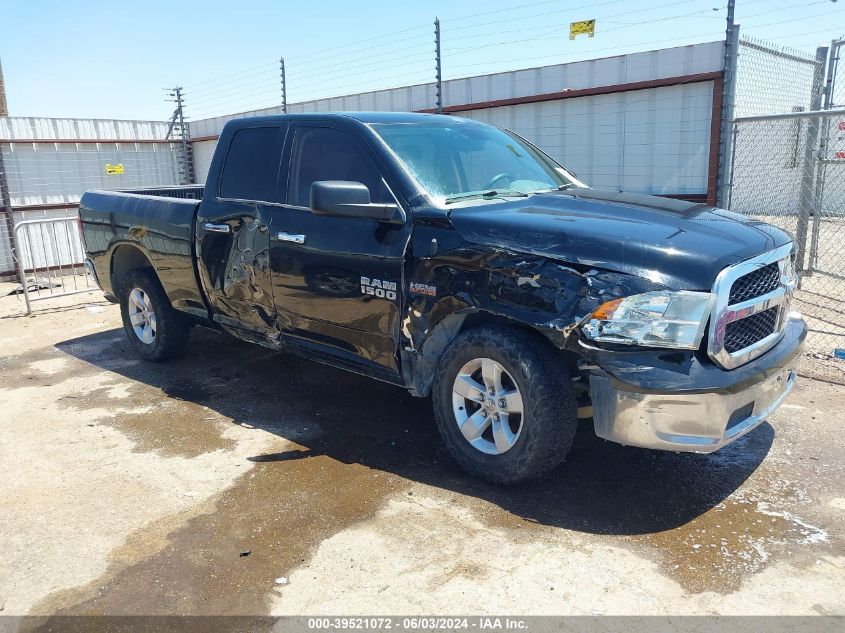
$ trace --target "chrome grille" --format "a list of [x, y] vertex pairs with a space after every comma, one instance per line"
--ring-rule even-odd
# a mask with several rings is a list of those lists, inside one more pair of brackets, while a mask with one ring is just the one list
[[759, 297], [773, 291], [779, 287], [781, 275], [778, 262], [772, 262], [772, 263], [762, 267], [737, 279], [733, 284], [730, 291], [729, 304], [733, 305], [744, 302], [751, 299]]
[[778, 342], [785, 320], [791, 294], [796, 284], [796, 280], [791, 258], [792, 244], [788, 244], [774, 250], [725, 268], [718, 276], [712, 288], [716, 298], [710, 321], [708, 354], [718, 364], [726, 369], [732, 369], [750, 361], [767, 351]]
[[774, 307], [746, 318], [731, 322], [725, 327], [724, 348], [730, 353], [734, 353], [746, 348], [764, 339], [776, 331], [779, 313], [779, 307]]

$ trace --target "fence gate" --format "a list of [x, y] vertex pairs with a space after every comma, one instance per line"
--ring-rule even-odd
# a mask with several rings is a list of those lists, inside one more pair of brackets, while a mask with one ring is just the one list
[[800, 274], [800, 283], [793, 300], [794, 308], [804, 314], [810, 329], [805, 352], [817, 362], [804, 363], [804, 371], [845, 380], [845, 362], [833, 359], [837, 349], [845, 350], [845, 109], [793, 113], [740, 118], [735, 121], [730, 209], [759, 220], [781, 227], [794, 235], [796, 242], [796, 268]]

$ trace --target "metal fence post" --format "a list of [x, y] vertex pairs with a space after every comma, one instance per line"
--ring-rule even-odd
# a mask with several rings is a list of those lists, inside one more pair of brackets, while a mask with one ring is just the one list
[[734, 178], [734, 171], [736, 155], [737, 137], [739, 130], [735, 120], [734, 120], [731, 136], [731, 147], [729, 184], [726, 205], [724, 208], [731, 209], [732, 201]]
[[[815, 212], [813, 216], [809, 256], [807, 267], [811, 274], [817, 267], [821, 224], [824, 212], [825, 183], [827, 175], [827, 160], [831, 130], [829, 117], [822, 117], [821, 122], [821, 136], [816, 164], [816, 177], [814, 193], [815, 207]], [[830, 110], [833, 106], [833, 96], [836, 68], [839, 57], [839, 48], [845, 40], [833, 40], [828, 50], [821, 47], [817, 49], [817, 61], [822, 51], [827, 53], [827, 74], [825, 78], [825, 60], [821, 59], [817, 68], [817, 73], [821, 78], [819, 82], [823, 110]], [[814, 91], [816, 86], [814, 81]]]
[[[816, 183], [816, 171], [817, 163], [820, 159], [819, 152], [820, 129], [825, 125], [825, 119], [808, 119], [807, 133], [802, 164], [802, 174], [798, 205], [798, 216], [796, 226], [796, 271], [800, 273], [809, 268], [805, 263], [807, 247], [807, 233], [810, 215], [816, 216], [818, 207]], [[810, 111], [821, 111], [824, 77], [824, 68], [828, 51], [827, 47], [819, 47], [816, 54], [817, 68], [814, 78], [810, 106]]]
[[[6, 230], [8, 235], [10, 251], [13, 262], [17, 262], [20, 259], [14, 233], [14, 219], [12, 213], [11, 197], [10, 194], [2, 149], [2, 144], [0, 144], [0, 211], [5, 217]], [[21, 284], [25, 285], [25, 278], [18, 279]]]
[[739, 26], [734, 21], [734, 0], [730, 0], [728, 4], [727, 23], [725, 46], [725, 56], [723, 72], [723, 103], [720, 130], [716, 205], [722, 207], [728, 206], [731, 177], [730, 173], [732, 160], [733, 142], [733, 126], [736, 96], [739, 38]]
[[[22, 293], [24, 298], [26, 313], [27, 316], [32, 316], [32, 311], [28, 286], [29, 285], [26, 279], [26, 274], [25, 265], [23, 259], [23, 253], [21, 256], [16, 258], [16, 268], [21, 285]], [[11, 236], [15, 239], [16, 230], [12, 230]], [[37, 275], [34, 282], [38, 283]]]
[[840, 104], [835, 104], [835, 95], [837, 74], [840, 58], [840, 48], [845, 45], [845, 39], [838, 39], [831, 42], [827, 70], [827, 76], [824, 89], [824, 109], [830, 109]]
[[441, 45], [441, 38], [439, 18], [435, 18], [434, 24], [435, 28], [435, 59], [436, 81], [436, 103], [435, 112], [439, 114], [443, 114], [442, 85]]
[[280, 57], [280, 69], [281, 87], [282, 105], [282, 109], [283, 113], [287, 113], [286, 81], [285, 62], [284, 57]]

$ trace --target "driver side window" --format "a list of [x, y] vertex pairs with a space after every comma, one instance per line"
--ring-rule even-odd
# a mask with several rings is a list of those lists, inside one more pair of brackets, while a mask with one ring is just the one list
[[314, 127], [303, 127], [296, 130], [291, 155], [288, 194], [288, 204], [303, 207], [310, 207], [310, 191], [312, 182], [326, 180], [339, 180], [359, 182], [368, 187], [372, 202], [384, 202], [385, 194], [378, 167], [361, 146], [359, 142], [346, 132], [334, 128]]

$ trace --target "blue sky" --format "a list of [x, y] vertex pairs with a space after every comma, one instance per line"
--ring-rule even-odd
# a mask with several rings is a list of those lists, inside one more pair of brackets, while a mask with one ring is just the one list
[[[279, 100], [278, 57], [286, 56], [289, 102], [432, 80], [433, 19], [440, 17], [443, 37], [444, 79], [721, 39], [725, 28], [725, 4], [718, 0], [489, 0], [483, 2], [376, 0], [368, 2], [243, 0], [237, 3], [208, 0], [113, 2], [82, 0], [0, 0], [0, 49], [11, 116], [29, 116], [165, 119], [172, 110], [164, 88], [177, 85], [185, 86], [188, 113], [193, 119], [277, 104]], [[737, 18], [744, 34], [810, 51], [845, 32], [845, 0], [737, 0]], [[596, 37], [568, 40], [568, 25], [572, 20], [597, 19]]]

